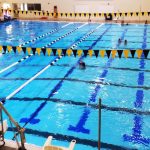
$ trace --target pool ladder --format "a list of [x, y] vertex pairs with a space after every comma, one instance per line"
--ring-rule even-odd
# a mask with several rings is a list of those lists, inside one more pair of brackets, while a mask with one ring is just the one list
[[[7, 120], [3, 120], [3, 110], [4, 112], [9, 119], [10, 120], [10, 124], [14, 132], [14, 139], [16, 139], [17, 144], [19, 148], [17, 149], [20, 150], [26, 150], [24, 145], [26, 141], [25, 139], [25, 135], [24, 133], [25, 129], [20, 126], [13, 118], [8, 112], [5, 107], [4, 107], [2, 102], [0, 102], [0, 124], [1, 122], [0, 127], [0, 140], [2, 143], [0, 146], [0, 148], [4, 146], [5, 144], [4, 134], [7, 130], [8, 126], [7, 124]], [[20, 135], [21, 145], [20, 147], [19, 143], [17, 139], [17, 137], [18, 133]], [[16, 134], [13, 128], [12, 124], [16, 127], [17, 131], [17, 132]]]

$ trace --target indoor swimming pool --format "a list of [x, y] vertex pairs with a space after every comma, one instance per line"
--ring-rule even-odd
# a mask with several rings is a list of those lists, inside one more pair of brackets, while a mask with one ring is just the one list
[[[146, 150], [150, 149], [150, 104], [149, 100], [150, 94], [150, 54], [147, 59], [142, 58], [138, 59], [136, 53], [134, 58], [114, 58], [86, 57], [82, 56], [80, 57], [68, 56], [59, 58], [51, 53], [51, 56], [37, 55], [30, 55], [30, 57], [22, 52], [20, 54], [12, 52], [0, 55], [0, 96], [1, 100], [5, 100], [4, 106], [13, 117], [21, 126], [25, 128], [26, 142], [42, 146], [49, 135], [54, 137], [52, 144], [57, 145], [68, 146], [72, 139], [76, 140], [75, 150], [96, 150], [98, 143], [98, 99], [102, 98], [101, 146], [104, 150], [108, 149], [117, 150], [131, 149]], [[150, 49], [150, 25], [142, 25], [132, 24], [128, 25], [97, 23], [52, 22], [28, 21], [13, 21], [0, 24], [0, 45], [3, 45], [46, 48], [50, 47], [54, 49], [70, 49], [68, 48], [87, 50], [127, 49], [132, 50], [143, 49]], [[5, 135], [5, 139], [12, 139], [14, 135], [10, 124], [8, 130]], [[79, 61], [84, 61], [86, 65], [85, 71], [79, 68]], [[30, 82], [13, 95], [16, 90], [30, 80], [33, 76], [37, 76]], [[54, 61], [56, 62], [44, 70], [41, 74], [36, 75]], [[122, 40], [118, 44], [118, 38]], [[8, 67], [16, 62], [16, 64], [8, 68]], [[124, 44], [125, 39], [128, 43]]]

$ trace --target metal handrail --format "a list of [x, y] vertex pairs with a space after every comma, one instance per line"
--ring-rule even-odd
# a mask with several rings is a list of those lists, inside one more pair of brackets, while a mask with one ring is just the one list
[[[9, 119], [14, 125], [17, 129], [17, 130], [20, 135], [21, 143], [21, 147], [19, 147], [19, 150], [26, 150], [25, 147], [25, 143], [26, 141], [24, 131], [26, 130], [20, 126], [13, 118], [6, 109], [3, 105], [2, 101], [1, 103], [0, 101], [0, 108], [1, 112], [0, 110], [1, 114], [2, 117], [2, 111], [4, 111], [4, 112], [8, 117]], [[2, 124], [2, 129], [3, 127], [3, 122]]]
[[99, 98], [99, 102], [98, 109], [99, 107], [98, 112], [98, 150], [100, 150], [101, 144], [101, 98]]

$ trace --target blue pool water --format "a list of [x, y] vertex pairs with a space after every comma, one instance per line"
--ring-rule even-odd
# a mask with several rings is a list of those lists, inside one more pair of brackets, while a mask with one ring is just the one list
[[[4, 105], [14, 118], [20, 125], [26, 129], [26, 139], [28, 143], [36, 144], [42, 146], [49, 135], [54, 136], [53, 144], [67, 146], [72, 139], [76, 139], [77, 143], [74, 150], [96, 150], [98, 138], [98, 99], [102, 98], [102, 103], [101, 144], [102, 149], [111, 149], [115, 150], [119, 149], [133, 149], [146, 150], [150, 149], [150, 105], [149, 101], [150, 93], [150, 56], [146, 59], [130, 58], [126, 59], [124, 58], [120, 59], [117, 57], [114, 59], [90, 57], [85, 57], [64, 57], [59, 60], [53, 65], [11, 98], [7, 100]], [[139, 25], [135, 24], [124, 26], [117, 24], [106, 24], [92, 23], [88, 24], [82, 23], [54, 22], [22, 21], [14, 21], [0, 24], [1, 35], [0, 38], [0, 45], [8, 45], [17, 46], [22, 44], [27, 47], [47, 47], [47, 43], [53, 48], [62, 48], [66, 49], [72, 47], [79, 49], [92, 49], [96, 50], [103, 49], [150, 49], [150, 26]], [[0, 99], [5, 98], [55, 59], [57, 56], [36, 56], [32, 56], [0, 74]], [[0, 68], [1, 70], [24, 57], [23, 53], [13, 53], [0, 55]], [[12, 140], [13, 134], [10, 124], [8, 130], [4, 137]], [[81, 59], [86, 63], [86, 70], [80, 70], [78, 64]], [[127, 38], [128, 44], [126, 45], [122, 42], [118, 45], [118, 37], [123, 41]], [[47, 33], [51, 33], [32, 42], [30, 40]], [[86, 35], [90, 35], [83, 39]]]

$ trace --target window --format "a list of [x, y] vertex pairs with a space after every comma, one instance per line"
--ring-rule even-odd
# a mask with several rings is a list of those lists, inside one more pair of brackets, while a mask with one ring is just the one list
[[41, 4], [27, 4], [27, 9], [30, 10], [34, 10], [41, 11]]

